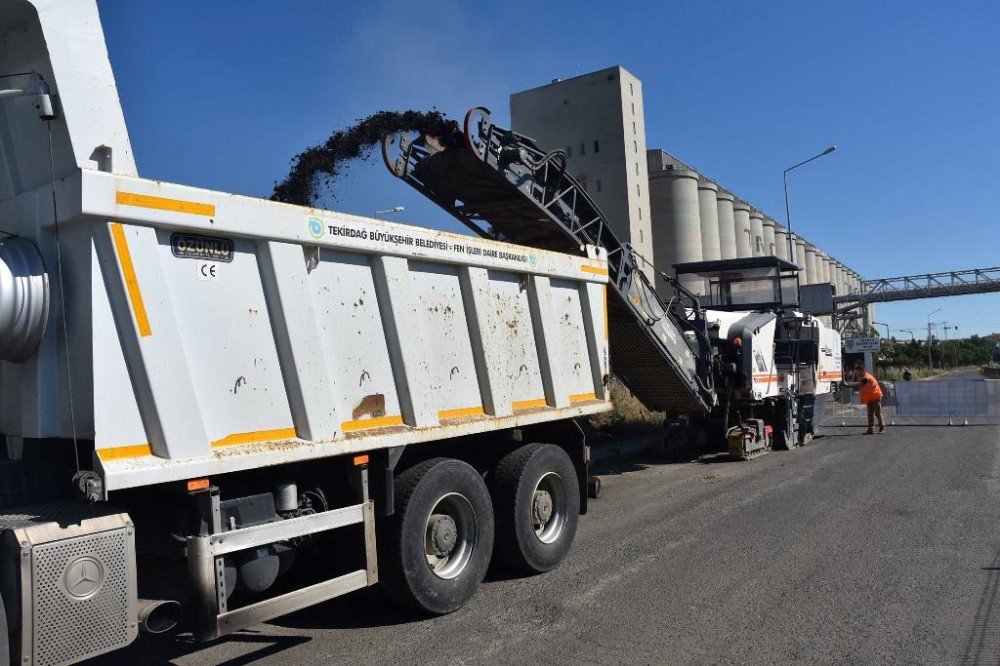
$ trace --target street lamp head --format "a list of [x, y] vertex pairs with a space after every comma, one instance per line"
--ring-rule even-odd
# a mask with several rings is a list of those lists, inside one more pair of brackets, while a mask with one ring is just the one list
[[822, 154], [825, 155], [833, 152], [837, 149], [836, 145], [830, 145], [832, 146], [827, 147]]

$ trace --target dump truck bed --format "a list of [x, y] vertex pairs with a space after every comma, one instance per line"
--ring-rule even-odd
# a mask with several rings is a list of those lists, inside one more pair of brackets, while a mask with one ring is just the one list
[[[422, 228], [151, 181], [82, 170], [58, 184], [68, 301], [73, 304], [69, 324], [77, 437], [94, 440], [96, 462], [109, 490], [484, 432], [602, 412], [611, 408], [604, 385], [608, 371], [606, 262], [599, 258], [575, 257]], [[72, 437], [73, 429], [56, 355], [61, 336], [58, 326], [49, 326], [37, 355], [25, 364], [0, 364], [5, 434], [26, 437]], [[26, 378], [53, 373], [36, 398], [16, 389]]]

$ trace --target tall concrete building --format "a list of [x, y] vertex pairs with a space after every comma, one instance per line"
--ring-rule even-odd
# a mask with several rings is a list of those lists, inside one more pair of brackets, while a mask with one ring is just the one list
[[549, 84], [512, 94], [510, 100], [512, 129], [536, 140], [546, 150], [562, 148], [568, 156], [568, 170], [582, 185], [609, 219], [613, 229], [623, 242], [628, 242], [644, 257], [653, 262], [653, 252], [642, 87], [640, 80], [619, 65], [565, 80], [556, 79]]

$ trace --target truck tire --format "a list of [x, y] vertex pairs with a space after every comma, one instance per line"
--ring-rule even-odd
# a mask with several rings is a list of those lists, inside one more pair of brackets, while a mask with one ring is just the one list
[[436, 458], [417, 465], [398, 476], [394, 482], [395, 514], [382, 522], [378, 539], [381, 585], [390, 599], [398, 605], [426, 614], [443, 615], [457, 610], [471, 598], [487, 572], [492, 554], [494, 535], [494, 517], [489, 493], [480, 474], [467, 463], [454, 459]]
[[500, 460], [491, 476], [491, 489], [496, 517], [497, 534], [495, 552], [506, 563], [515, 569], [529, 573], [541, 573], [555, 568], [565, 556], [573, 542], [579, 518], [580, 492], [575, 469], [567, 453], [559, 447], [551, 444], [529, 444], [514, 451]]

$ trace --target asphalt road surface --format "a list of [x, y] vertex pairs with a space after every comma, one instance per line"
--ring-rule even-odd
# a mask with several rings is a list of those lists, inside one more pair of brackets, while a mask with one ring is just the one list
[[501, 572], [493, 573], [467, 607], [449, 616], [426, 620], [386, 609], [375, 590], [350, 595], [202, 647], [143, 644], [119, 658], [130, 662], [191, 664], [466, 663], [644, 663], [849, 662], [998, 663], [1000, 653], [1000, 427], [899, 427], [872, 438], [844, 428], [794, 452], [775, 452], [746, 464], [717, 459], [625, 462], [606, 471], [603, 494], [582, 522], [573, 551], [559, 569], [538, 577], [510, 578]]

